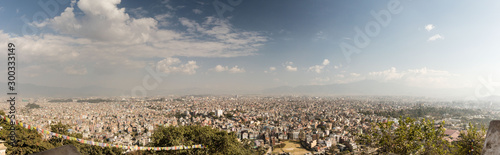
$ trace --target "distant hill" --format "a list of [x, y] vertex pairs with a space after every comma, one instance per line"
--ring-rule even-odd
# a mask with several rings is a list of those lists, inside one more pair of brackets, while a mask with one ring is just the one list
[[[95, 86], [89, 86], [77, 88], [69, 88], [59, 87], [43, 86], [31, 84], [25, 84], [21, 83], [16, 85], [19, 87], [17, 88], [19, 95], [27, 97], [53, 97], [62, 98], [77, 97], [116, 96], [131, 96], [131, 89], [125, 90], [117, 89]], [[231, 90], [222, 90], [203, 88], [199, 88], [193, 87], [195, 88], [171, 89], [158, 89], [147, 91], [147, 96], [156, 96], [179, 95], [209, 95], [232, 94], [250, 94], [255, 92], [245, 91], [240, 91], [236, 92]], [[6, 83], [0, 82], [1, 85], [6, 86]], [[137, 95], [141, 95], [139, 92]]]
[[[95, 86], [90, 86], [78, 88], [68, 88], [58, 87], [42, 86], [31, 84], [25, 84], [21, 83], [17, 85], [18, 94], [23, 96], [30, 97], [77, 97], [100, 96], [118, 96], [123, 91], [116, 89], [107, 88]], [[6, 83], [0, 83], [1, 85], [6, 86]]]
[[[474, 96], [474, 89], [444, 89], [422, 88], [409, 86], [402, 84], [387, 82], [381, 82], [369, 80], [362, 81], [344, 84], [316, 85], [304, 85], [292, 87], [290, 86], [283, 86], [265, 89], [260, 91], [226, 90], [192, 87], [194, 88], [174, 89], [162, 89], [160, 88], [147, 92], [147, 96], [187, 95], [202, 95], [247, 94], [278, 95], [387, 95], [410, 96], [448, 97], [457, 97]], [[78, 97], [101, 96], [127, 96], [131, 95], [130, 90], [124, 90], [94, 86], [89, 86], [78, 88], [70, 88], [42, 86], [31, 84], [19, 84], [20, 95], [28, 97]], [[5, 83], [0, 83], [5, 86]]]
[[293, 87], [285, 86], [267, 89], [262, 91], [263, 94], [286, 94], [309, 95], [396, 95], [419, 96], [447, 96], [469, 96], [474, 95], [474, 90], [464, 89], [444, 89], [422, 88], [409, 86], [395, 83], [385, 82], [381, 82], [369, 80], [362, 81], [344, 84], [316, 85], [305, 85]]

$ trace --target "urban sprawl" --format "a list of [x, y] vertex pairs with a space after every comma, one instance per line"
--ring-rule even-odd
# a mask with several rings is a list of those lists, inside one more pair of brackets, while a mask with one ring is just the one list
[[[348, 97], [274, 96], [206, 96], [199, 95], [195, 96], [175, 96], [151, 98], [76, 98], [68, 99], [34, 98], [24, 99], [16, 105], [17, 109], [16, 117], [18, 121], [37, 126], [50, 131], [50, 125], [57, 122], [68, 124], [72, 127], [69, 132], [82, 133], [84, 138], [99, 142], [105, 142], [118, 145], [143, 146], [151, 142], [151, 135], [157, 126], [174, 126], [195, 125], [208, 126], [235, 133], [239, 140], [247, 139], [254, 143], [256, 147], [263, 147], [271, 151], [273, 147], [285, 141], [293, 141], [299, 143], [302, 148], [313, 153], [321, 153], [333, 148], [340, 152], [345, 151], [355, 152], [359, 151], [370, 152], [377, 150], [356, 143], [357, 136], [370, 129], [372, 123], [392, 121], [398, 122], [399, 118], [379, 115], [384, 112], [407, 110], [426, 107], [446, 107], [458, 109], [474, 109], [480, 113], [465, 114], [458, 116], [444, 113], [437, 117], [428, 115], [423, 117], [434, 119], [438, 122], [445, 122], [447, 140], [451, 142], [457, 139], [461, 130], [465, 130], [468, 123], [473, 120], [485, 120], [498, 119], [500, 109], [495, 109], [491, 103], [446, 101], [421, 97], [386, 97], [380, 96], [374, 97], [366, 96]], [[9, 104], [2, 104], [2, 111], [9, 111]], [[394, 123], [394, 128], [399, 124]]]

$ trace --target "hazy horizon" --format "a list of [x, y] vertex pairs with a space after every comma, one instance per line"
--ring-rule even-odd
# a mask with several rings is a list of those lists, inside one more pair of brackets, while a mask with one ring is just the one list
[[[115, 89], [124, 95], [144, 92], [148, 95], [171, 91], [196, 88], [207, 92], [260, 92], [285, 86], [311, 89], [320, 93], [339, 94], [357, 92], [361, 95], [380, 93], [387, 95], [412, 94], [435, 94], [439, 96], [457, 96], [465, 98], [485, 98], [499, 96], [500, 79], [499, 62], [500, 21], [494, 20], [499, 12], [500, 2], [452, 1], [413, 1], [407, 0], [393, 1], [254, 1], [176, 1], [162, 0], [142, 2], [113, 0], [109, 1], [92, 0], [66, 1], [62, 0], [51, 3], [30, 3], [26, 1], [0, 1], [0, 18], [7, 22], [0, 23], [0, 44], [15, 43], [17, 48], [18, 66], [17, 82], [21, 84], [32, 84], [38, 86], [67, 88], [83, 94], [95, 87]], [[337, 90], [320, 86], [336, 86]], [[373, 84], [361, 87], [356, 83]], [[7, 72], [6, 67], [1, 67], [2, 72]], [[348, 89], [338, 86], [348, 84]], [[0, 82], [6, 83], [5, 77]]]

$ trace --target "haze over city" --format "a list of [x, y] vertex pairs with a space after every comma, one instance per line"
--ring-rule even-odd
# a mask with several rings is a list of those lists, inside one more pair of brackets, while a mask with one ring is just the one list
[[[105, 87], [116, 95], [126, 94], [137, 86], [142, 86], [146, 75], [150, 86], [149, 95], [180, 92], [203, 93], [306, 93], [370, 95], [411, 95], [426, 95], [453, 96], [466, 98], [477, 96], [476, 90], [479, 86], [482, 94], [499, 94], [485, 87], [498, 87], [500, 55], [499, 51], [500, 21], [496, 20], [499, 10], [500, 2], [453, 1], [410, 1], [406, 0], [381, 2], [337, 1], [248, 1], [233, 4], [202, 1], [149, 1], [143, 2], [114, 0], [110, 1], [92, 0], [68, 1], [51, 4], [10, 1], [0, 1], [0, 37], [0, 43], [15, 42], [18, 46], [20, 91], [32, 95], [43, 92], [33, 88], [52, 90], [70, 90], [75, 92], [69, 96]], [[314, 88], [323, 86], [326, 92], [295, 91], [297, 86]], [[150, 71], [156, 72], [153, 78]]]
[[148, 1], [118, 0], [0, 0], [0, 44], [4, 53], [0, 69], [5, 75], [0, 80], [4, 93], [0, 102], [0, 154], [132, 154], [175, 154], [179, 155], [208, 154], [260, 155], [415, 154], [463, 155], [468, 154], [500, 154], [500, 69], [500, 36], [500, 1], [449, 1], [387, 0], [383, 1], [223, 0], [152, 0]]

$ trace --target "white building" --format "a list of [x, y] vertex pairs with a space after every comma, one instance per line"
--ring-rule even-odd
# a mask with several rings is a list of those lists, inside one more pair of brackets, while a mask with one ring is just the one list
[[216, 116], [219, 117], [221, 117], [223, 114], [223, 110], [217, 110], [216, 112]]

